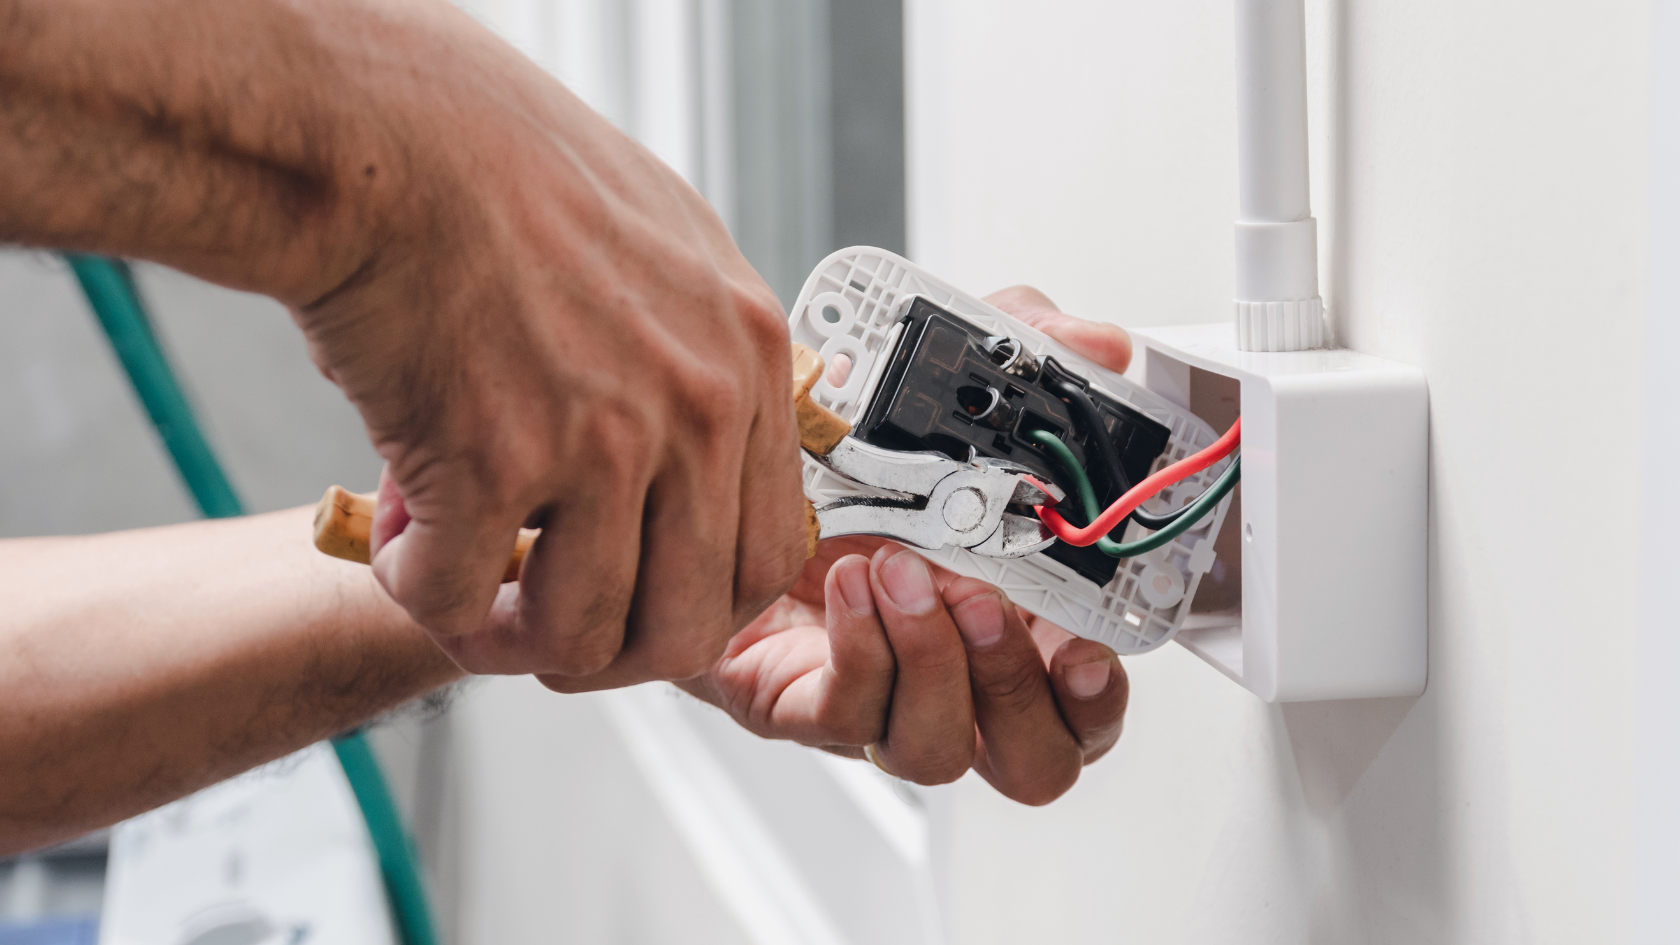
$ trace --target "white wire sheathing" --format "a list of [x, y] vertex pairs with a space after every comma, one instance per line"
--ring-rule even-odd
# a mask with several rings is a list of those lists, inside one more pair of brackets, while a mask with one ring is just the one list
[[1239, 351], [1294, 351], [1323, 345], [1323, 304], [1318, 292], [1316, 222], [1311, 215], [1309, 196], [1303, 0], [1236, 0], [1239, 217], [1235, 230], [1236, 277], [1235, 320]]

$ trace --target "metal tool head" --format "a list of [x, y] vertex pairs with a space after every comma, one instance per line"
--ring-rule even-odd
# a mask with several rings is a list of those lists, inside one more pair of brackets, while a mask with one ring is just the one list
[[862, 484], [886, 491], [889, 495], [848, 497], [817, 507], [822, 538], [864, 534], [885, 537], [930, 550], [954, 546], [992, 557], [1021, 557], [1047, 548], [1055, 539], [1031, 511], [1031, 507], [1061, 500], [1054, 486], [1042, 487], [1030, 478], [1030, 470], [1004, 461], [982, 458], [960, 463], [941, 453], [892, 451], [849, 437], [820, 461], [838, 473]]

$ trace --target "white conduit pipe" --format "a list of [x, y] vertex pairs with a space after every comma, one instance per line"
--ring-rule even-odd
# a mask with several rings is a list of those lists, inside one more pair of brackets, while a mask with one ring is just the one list
[[1235, 227], [1236, 277], [1235, 318], [1239, 351], [1296, 351], [1323, 345], [1323, 306], [1317, 280], [1316, 220], [1311, 216], [1308, 176], [1304, 0], [1236, 0], [1239, 217]]

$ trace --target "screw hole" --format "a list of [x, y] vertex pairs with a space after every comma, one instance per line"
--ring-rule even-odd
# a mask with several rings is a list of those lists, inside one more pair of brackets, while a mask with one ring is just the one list
[[841, 321], [842, 315], [838, 307], [832, 304], [823, 306], [821, 312], [821, 316], [825, 322], [832, 324], [836, 324]]
[[1252, 523], [1245, 523], [1244, 528], [1244, 535], [1246, 541], [1252, 542], [1253, 538], [1253, 530]]

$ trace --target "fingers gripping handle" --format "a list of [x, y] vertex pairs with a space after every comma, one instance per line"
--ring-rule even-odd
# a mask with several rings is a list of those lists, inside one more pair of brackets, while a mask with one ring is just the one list
[[806, 346], [795, 342], [793, 348], [793, 393], [802, 446], [820, 457], [831, 452], [850, 431], [849, 423], [811, 398], [810, 391], [822, 374], [824, 365], [819, 353]]
[[[811, 398], [810, 390], [822, 375], [824, 364], [819, 354], [807, 346], [796, 343], [792, 345], [793, 367], [793, 394], [802, 447], [819, 456], [829, 454], [850, 432], [849, 423]], [[807, 558], [814, 556], [820, 532], [820, 527], [813, 504], [807, 497], [804, 502], [807, 531]]]
[[[314, 521], [314, 542], [317, 549], [326, 554], [357, 563], [371, 563], [371, 530], [376, 501], [375, 496], [352, 493], [335, 484], [328, 489], [318, 504]], [[810, 398], [810, 389], [821, 376], [824, 367], [821, 357], [808, 347], [796, 343], [793, 347], [793, 393], [802, 446], [819, 455], [826, 455], [848, 434], [850, 424]], [[538, 532], [522, 528], [502, 578], [503, 583], [517, 580], [521, 564]], [[820, 528], [814, 507], [807, 498], [804, 503], [807, 534], [807, 558], [814, 556]]]
[[[329, 555], [361, 564], [371, 564], [371, 526], [377, 498], [373, 495], [355, 494], [336, 485], [329, 487], [318, 504], [314, 520], [314, 543], [318, 550]], [[521, 564], [539, 532], [531, 529], [521, 529], [501, 579], [504, 583], [517, 580]]]

